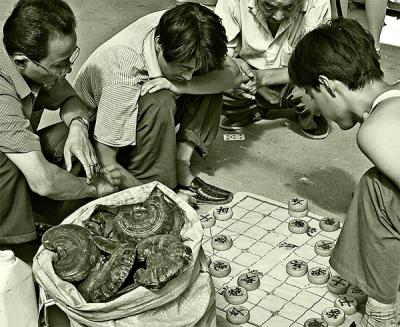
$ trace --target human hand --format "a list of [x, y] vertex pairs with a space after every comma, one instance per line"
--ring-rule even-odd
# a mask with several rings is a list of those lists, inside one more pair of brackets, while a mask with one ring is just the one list
[[121, 176], [120, 172], [117, 167], [113, 166], [108, 166], [101, 169], [93, 176], [93, 178], [88, 181], [88, 184], [95, 186], [98, 197], [101, 197], [119, 191], [119, 186], [121, 182]]
[[67, 139], [65, 143], [64, 149], [63, 153], [67, 171], [71, 171], [72, 167], [72, 157], [75, 156], [82, 164], [88, 179], [91, 179], [97, 171], [99, 167], [98, 162], [93, 146], [89, 140], [88, 131], [87, 127], [77, 121], [73, 121], [70, 127]]
[[163, 77], [158, 77], [144, 82], [141, 88], [141, 93], [140, 95], [142, 96], [148, 93], [154, 93], [161, 90], [169, 90], [175, 93], [179, 92], [178, 91], [174, 84], [170, 81], [167, 79]]

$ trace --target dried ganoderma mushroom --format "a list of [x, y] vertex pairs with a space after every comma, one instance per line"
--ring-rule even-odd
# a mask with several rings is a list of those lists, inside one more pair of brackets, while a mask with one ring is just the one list
[[101, 205], [96, 207], [95, 211], [91, 214], [90, 218], [83, 222], [83, 226], [87, 229], [94, 235], [109, 237], [112, 230], [112, 227], [117, 211], [116, 207], [110, 206], [105, 206]]
[[69, 282], [75, 282], [83, 280], [87, 277], [98, 260], [100, 255], [100, 252], [93, 240], [92, 236], [85, 228], [78, 225], [65, 224], [63, 225], [54, 226], [45, 232], [42, 238], [42, 243], [46, 249], [56, 253], [56, 255], [53, 260], [53, 267], [56, 274], [62, 279]]
[[137, 247], [137, 257], [138, 261], [145, 262], [146, 267], [138, 269], [134, 275], [134, 282], [151, 290], [158, 290], [164, 286], [167, 282], [185, 271], [192, 257], [192, 252], [190, 247], [186, 246], [178, 239], [172, 235], [166, 234], [168, 235], [161, 235], [153, 236], [139, 243]]
[[87, 302], [91, 302], [96, 303], [105, 301], [115, 294], [121, 287], [128, 276], [131, 269], [132, 269], [135, 259], [136, 248], [129, 244], [122, 244], [113, 251], [107, 261], [106, 256], [102, 256], [102, 260], [99, 260], [95, 267], [86, 279], [78, 285], [78, 289]]
[[[129, 205], [118, 207], [118, 213], [114, 220], [113, 227], [113, 233], [120, 242], [129, 242], [136, 244], [147, 237], [155, 235], [167, 234], [174, 230], [174, 234], [176, 229], [183, 226], [183, 215], [178, 216], [176, 210], [166, 201], [166, 197], [156, 186], [149, 196], [142, 204]], [[176, 222], [177, 219], [181, 221]]]

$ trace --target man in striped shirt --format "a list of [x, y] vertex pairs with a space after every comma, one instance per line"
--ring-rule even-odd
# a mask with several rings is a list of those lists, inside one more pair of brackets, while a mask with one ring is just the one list
[[[3, 41], [0, 47], [0, 227], [0, 250], [6, 244], [24, 243], [36, 239], [36, 234], [32, 208], [37, 204], [37, 200], [68, 200], [102, 196], [116, 190], [114, 183], [118, 183], [118, 177], [88, 185], [86, 178], [77, 178], [69, 172], [72, 166], [71, 157], [76, 156], [83, 165], [88, 179], [93, 176], [97, 162], [96, 156], [88, 138], [88, 130], [84, 119], [88, 117], [88, 111], [64, 76], [71, 71], [71, 66], [80, 49], [76, 46], [75, 17], [69, 6], [63, 0], [20, 0], [4, 24], [3, 33]], [[44, 108], [55, 110], [60, 108], [61, 123], [37, 132], [38, 123]], [[67, 170], [59, 168], [64, 164], [64, 156]], [[47, 204], [52, 201], [46, 201], [46, 208], [38, 208], [49, 211]], [[31, 190], [36, 193], [35, 200], [30, 199], [34, 195]], [[113, 170], [112, 174], [119, 173]]]
[[[92, 108], [96, 118], [94, 129], [95, 146], [100, 163], [104, 165], [117, 165], [122, 173], [121, 187], [129, 187], [152, 181], [157, 180], [172, 188], [179, 186], [193, 191], [198, 202], [213, 203], [225, 203], [231, 201], [232, 193], [206, 183], [199, 178], [193, 176], [190, 170], [190, 160], [195, 149], [203, 157], [207, 156], [209, 147], [217, 135], [222, 102], [221, 91], [240, 85], [242, 77], [238, 68], [227, 54], [225, 31], [218, 17], [210, 9], [195, 3], [186, 3], [166, 11], [153, 13], [134, 22], [95, 50], [82, 67], [77, 76], [74, 85], [78, 94], [88, 106]], [[179, 123], [179, 131], [175, 134], [175, 127]]]

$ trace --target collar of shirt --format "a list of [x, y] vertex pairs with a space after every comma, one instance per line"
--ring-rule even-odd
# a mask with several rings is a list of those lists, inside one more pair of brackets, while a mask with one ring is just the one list
[[[274, 38], [276, 39], [285, 31], [290, 27], [294, 25], [295, 22], [298, 18], [300, 13], [305, 13], [306, 9], [306, 2], [308, 1], [304, 1], [302, 10], [298, 13], [285, 20], [281, 23], [277, 32]], [[270, 31], [267, 23], [256, 3], [257, 0], [250, 0], [248, 6], [250, 11], [264, 28], [267, 31], [272, 35]]]
[[2, 42], [0, 44], [0, 70], [4, 72], [8, 76], [9, 76], [13, 83], [15, 87], [17, 93], [22, 100], [29, 95], [30, 95], [32, 91], [22, 76], [6, 51], [4, 46]]
[[144, 47], [143, 51], [148, 71], [149, 79], [160, 77], [164, 76], [163, 75], [160, 68], [157, 57], [155, 45], [155, 28], [153, 28], [146, 36], [145, 40], [144, 41]]

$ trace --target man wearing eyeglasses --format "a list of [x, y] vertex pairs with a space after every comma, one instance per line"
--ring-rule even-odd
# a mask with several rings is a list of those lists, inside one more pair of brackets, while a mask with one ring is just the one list
[[[4, 24], [2, 41], [0, 50], [0, 244], [24, 243], [36, 239], [33, 210], [42, 209], [49, 210], [50, 204], [44, 208], [36, 208], [39, 199], [69, 200], [103, 196], [117, 190], [118, 176], [112, 169], [101, 178], [96, 174], [99, 169], [97, 158], [88, 137], [88, 111], [65, 78], [79, 53], [79, 49], [76, 44], [75, 17], [69, 6], [63, 0], [20, 0]], [[38, 131], [38, 126], [44, 108], [51, 110], [59, 109], [62, 122]], [[75, 177], [71, 172], [73, 157], [77, 158], [84, 167], [87, 178]], [[90, 185], [86, 180], [92, 180]], [[52, 204], [57, 201], [47, 201]]]
[[221, 127], [230, 130], [238, 129], [264, 118], [269, 109], [292, 107], [296, 110], [302, 133], [306, 136], [313, 139], [323, 139], [329, 134], [329, 125], [323, 116], [317, 115], [318, 111], [308, 97], [299, 89], [293, 89], [290, 84], [287, 66], [293, 49], [302, 36], [331, 17], [329, 0], [219, 0], [216, 6], [215, 13], [222, 18], [228, 37], [228, 52], [240, 67], [244, 78], [244, 83], [238, 88], [225, 93], [223, 113], [225, 117], [221, 120]]

